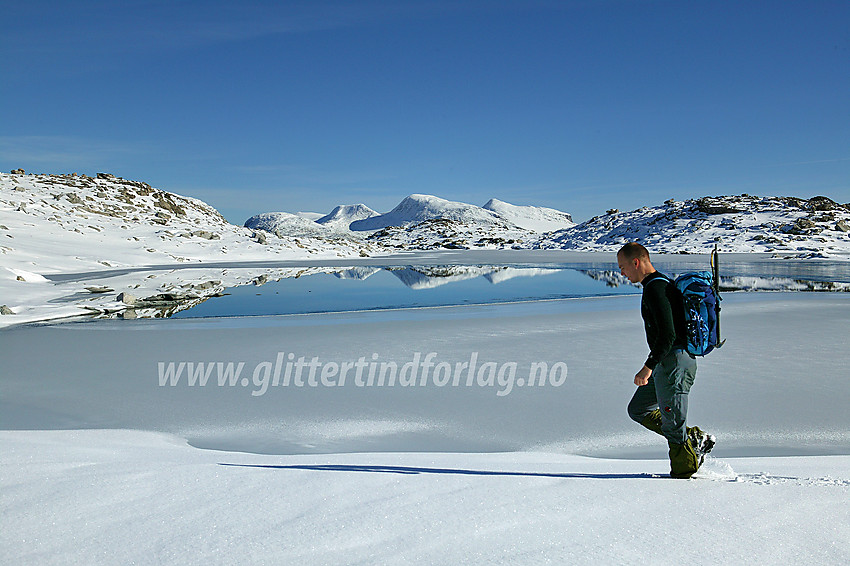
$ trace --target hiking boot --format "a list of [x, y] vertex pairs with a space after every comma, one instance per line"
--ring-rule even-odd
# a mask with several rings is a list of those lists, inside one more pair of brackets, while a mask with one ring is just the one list
[[687, 437], [697, 456], [699, 465], [702, 465], [705, 457], [713, 449], [716, 440], [714, 436], [706, 433], [697, 427], [687, 427]]
[[687, 438], [684, 444], [676, 444], [668, 441], [671, 469], [670, 476], [673, 478], [688, 479], [698, 470], [700, 463], [697, 455], [691, 444], [690, 440]]

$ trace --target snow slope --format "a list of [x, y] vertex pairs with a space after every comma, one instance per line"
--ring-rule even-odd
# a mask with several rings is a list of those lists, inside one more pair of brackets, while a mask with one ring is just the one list
[[284, 212], [268, 212], [253, 216], [244, 223], [244, 227], [255, 230], [263, 230], [282, 238], [324, 237], [328, 238], [334, 235], [333, 230], [301, 215]]
[[4, 558], [20, 566], [64, 564], [288, 564], [293, 565], [396, 564], [612, 564], [656, 564], [669, 562], [669, 540], [690, 541], [676, 547], [676, 560], [687, 564], [844, 565], [850, 553], [850, 527], [846, 506], [850, 457], [744, 458], [713, 466], [717, 480], [677, 481], [657, 478], [650, 470], [661, 468], [656, 462], [611, 460], [542, 453], [488, 454], [361, 454], [283, 457], [194, 450], [171, 436], [131, 431], [71, 431], [26, 433], [0, 432], [3, 450], [1, 490]]
[[545, 236], [528, 246], [546, 249], [557, 248], [590, 251], [615, 251], [627, 241], [638, 241], [655, 253], [705, 253], [717, 243], [722, 252], [773, 252], [779, 256], [810, 257], [847, 257], [850, 253], [850, 206], [836, 203], [823, 196], [806, 200], [792, 197], [764, 197], [741, 195], [665, 202], [662, 206], [646, 207], [628, 212], [610, 211], [571, 228]]
[[520, 227], [535, 232], [549, 232], [568, 228], [575, 225], [570, 214], [549, 208], [532, 206], [519, 206], [495, 199], [490, 199], [482, 208], [493, 211], [503, 218]]

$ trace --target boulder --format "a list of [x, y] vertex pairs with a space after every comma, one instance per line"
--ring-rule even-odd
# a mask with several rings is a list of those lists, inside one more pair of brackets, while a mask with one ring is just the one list
[[191, 235], [197, 237], [209, 240], [216, 240], [220, 239], [220, 235], [203, 230], [196, 230], [191, 233]]
[[721, 199], [704, 197], [704, 198], [697, 199], [696, 204], [697, 210], [706, 214], [712, 215], [742, 212], [742, 209]]
[[836, 202], [829, 198], [824, 196], [817, 196], [809, 199], [808, 204], [810, 209], [816, 211], [825, 211], [832, 210], [839, 206]]
[[796, 235], [810, 235], [819, 233], [824, 229], [818, 226], [815, 222], [810, 219], [801, 217], [796, 220], [792, 223], [784, 227], [783, 230], [786, 233]]
[[130, 305], [134, 305], [137, 301], [136, 297], [131, 294], [126, 292], [123, 292], [118, 295], [117, 300], [125, 304]]

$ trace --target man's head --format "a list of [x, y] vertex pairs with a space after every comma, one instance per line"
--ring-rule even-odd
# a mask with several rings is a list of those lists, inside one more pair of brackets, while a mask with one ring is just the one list
[[629, 279], [630, 282], [635, 283], [641, 282], [646, 276], [654, 272], [655, 268], [651, 264], [648, 250], [643, 246], [635, 242], [631, 242], [624, 245], [619, 251], [617, 255], [617, 259], [621, 274]]

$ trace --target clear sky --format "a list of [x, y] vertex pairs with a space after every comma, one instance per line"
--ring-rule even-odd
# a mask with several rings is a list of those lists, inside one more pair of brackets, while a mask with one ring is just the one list
[[601, 0], [243, 1], [0, 0], [0, 170], [23, 168], [29, 172], [107, 172], [208, 201], [235, 224], [260, 211], [328, 211], [335, 205], [362, 202], [383, 213], [410, 193], [424, 193], [481, 205], [492, 196], [516, 204], [533, 204], [563, 209], [582, 221], [609, 208], [630, 209], [678, 198], [740, 193], [810, 197], [821, 194], [850, 203], [850, 3], [846, 1]]

